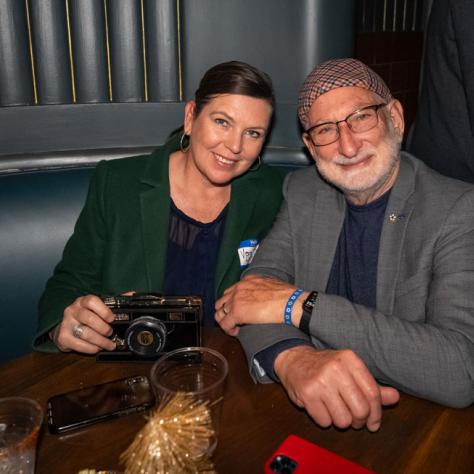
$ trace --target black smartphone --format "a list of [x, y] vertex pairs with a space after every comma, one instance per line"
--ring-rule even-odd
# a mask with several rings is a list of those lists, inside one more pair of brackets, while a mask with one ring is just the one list
[[117, 380], [51, 397], [47, 402], [47, 419], [50, 432], [57, 434], [106, 420], [146, 410], [154, 405], [155, 399], [149, 379], [145, 376], [140, 375]]

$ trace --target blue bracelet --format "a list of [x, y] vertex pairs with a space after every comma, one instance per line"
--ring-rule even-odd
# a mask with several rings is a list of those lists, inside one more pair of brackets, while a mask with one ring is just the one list
[[285, 308], [284, 315], [284, 323], [288, 325], [292, 325], [292, 314], [293, 306], [295, 302], [304, 290], [301, 288], [297, 288], [292, 294], [288, 300], [288, 301]]

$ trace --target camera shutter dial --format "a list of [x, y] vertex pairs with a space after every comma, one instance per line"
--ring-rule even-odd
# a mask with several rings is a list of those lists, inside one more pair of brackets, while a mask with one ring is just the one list
[[151, 316], [141, 316], [133, 321], [127, 329], [125, 335], [128, 347], [130, 351], [142, 357], [153, 357], [164, 350], [166, 343], [167, 330], [165, 324], [156, 318]]

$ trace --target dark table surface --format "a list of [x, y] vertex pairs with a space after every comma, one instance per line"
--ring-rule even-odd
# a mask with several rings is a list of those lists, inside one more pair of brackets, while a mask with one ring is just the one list
[[[295, 434], [379, 473], [474, 473], [474, 406], [461, 410], [448, 408], [404, 394], [397, 406], [384, 410], [382, 426], [376, 434], [364, 430], [320, 429], [304, 412], [293, 405], [282, 388], [277, 384], [255, 385], [249, 376], [244, 354], [237, 340], [224, 335], [219, 329], [205, 331], [204, 345], [217, 349], [228, 359], [230, 369], [226, 387], [218, 446], [214, 454], [215, 467], [220, 474], [243, 473], [247, 474], [262, 473], [264, 463], [289, 434]], [[96, 362], [94, 357], [81, 356], [73, 354], [47, 354], [33, 353], [0, 366], [0, 397], [13, 396], [26, 396], [37, 400], [44, 407], [48, 398], [53, 395], [135, 374], [149, 374], [150, 363], [112, 363]], [[39, 440], [37, 463], [37, 474], [76, 473], [81, 469], [120, 469], [119, 457], [145, 422], [142, 413], [98, 424], [63, 436], [51, 435], [44, 427]]]

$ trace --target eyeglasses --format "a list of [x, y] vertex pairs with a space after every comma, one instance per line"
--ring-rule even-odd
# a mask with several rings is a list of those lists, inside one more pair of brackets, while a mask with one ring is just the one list
[[388, 104], [382, 103], [383, 104], [370, 105], [355, 111], [348, 115], [345, 119], [335, 122], [328, 122], [316, 125], [306, 130], [306, 134], [310, 137], [315, 146], [321, 146], [328, 145], [337, 141], [340, 136], [339, 124], [345, 122], [351, 131], [355, 133], [362, 133], [368, 131], [373, 128], [378, 124], [378, 110], [382, 107], [386, 106]]

